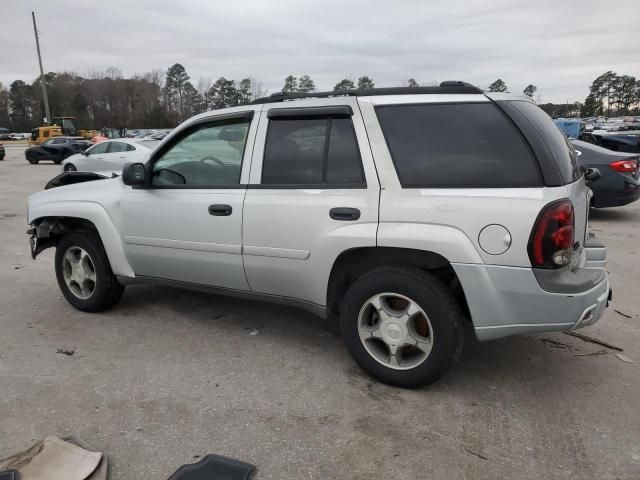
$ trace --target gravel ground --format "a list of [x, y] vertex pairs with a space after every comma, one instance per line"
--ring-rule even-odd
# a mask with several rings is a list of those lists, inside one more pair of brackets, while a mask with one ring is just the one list
[[[7, 155], [0, 168], [0, 458], [25, 448], [47, 435], [76, 434], [110, 455], [112, 478], [165, 480], [179, 466], [211, 452], [257, 464], [257, 479], [476, 479], [519, 478], [640, 479], [640, 342], [638, 285], [640, 209], [638, 205], [592, 212], [592, 229], [609, 246], [609, 268], [615, 300], [599, 324], [580, 331], [624, 348], [624, 355], [636, 363], [626, 363], [610, 352], [592, 356], [603, 348], [560, 333], [515, 337], [481, 344], [469, 337], [460, 362], [442, 381], [426, 389], [408, 391], [385, 386], [368, 378], [355, 366], [329, 325], [307, 313], [286, 307], [148, 286], [130, 286], [118, 306], [104, 314], [87, 314], [75, 310], [64, 301], [55, 281], [52, 250], [45, 251], [34, 263], [29, 256], [26, 234], [26, 199], [59, 171], [60, 166], [26, 164], [21, 146], [7, 146]], [[72, 356], [57, 353], [58, 349], [75, 350]]]

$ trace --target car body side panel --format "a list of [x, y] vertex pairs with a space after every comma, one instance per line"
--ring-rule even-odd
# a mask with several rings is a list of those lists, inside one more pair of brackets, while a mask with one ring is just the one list
[[44, 217], [67, 217], [84, 219], [93, 223], [98, 231], [114, 274], [127, 277], [135, 277], [134, 272], [125, 256], [117, 216], [122, 189], [113, 182], [118, 182], [122, 185], [119, 179], [99, 180], [92, 182], [90, 187], [88, 182], [47, 190], [33, 195], [29, 198], [28, 219], [29, 224]]

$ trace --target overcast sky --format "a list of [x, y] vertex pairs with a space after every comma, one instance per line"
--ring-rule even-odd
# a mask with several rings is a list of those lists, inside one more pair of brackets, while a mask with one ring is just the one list
[[195, 86], [200, 77], [240, 79], [249, 76], [259, 79], [269, 91], [280, 90], [284, 76], [310, 74], [319, 89], [330, 89], [342, 78], [372, 77], [377, 86], [400, 86], [410, 76], [422, 83], [454, 79], [466, 80], [484, 88], [500, 76], [512, 91], [520, 92], [529, 82], [538, 86], [539, 100], [557, 102], [583, 100], [594, 77], [608, 70], [640, 77], [640, 0], [511, 0], [459, 1], [395, 0], [368, 1], [182, 0], [111, 0], [95, 2], [60, 0], [0, 0], [0, 82], [7, 85], [17, 78], [30, 82], [39, 74], [30, 11], [36, 11], [45, 71], [72, 71], [81, 75], [115, 66], [126, 76], [169, 67], [175, 62], [183, 63]]

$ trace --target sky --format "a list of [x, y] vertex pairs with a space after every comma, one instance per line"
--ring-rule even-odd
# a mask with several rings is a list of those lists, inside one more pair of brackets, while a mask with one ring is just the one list
[[445, 80], [464, 80], [484, 88], [501, 77], [512, 92], [521, 92], [530, 82], [538, 87], [537, 101], [560, 103], [585, 99], [591, 80], [608, 70], [640, 77], [640, 0], [421, 0], [322, 1], [230, 0], [112, 0], [101, 2], [58, 0], [0, 0], [0, 81], [7, 87], [15, 78], [31, 82], [39, 74], [30, 12], [35, 9], [45, 71], [70, 71], [82, 75], [117, 66], [125, 76], [166, 68], [177, 62], [184, 65], [195, 86], [200, 78], [257, 78], [269, 92], [279, 91], [287, 74], [312, 76], [319, 90], [330, 90], [342, 78], [354, 79], [367, 74], [379, 87], [400, 86], [410, 77], [428, 85]]

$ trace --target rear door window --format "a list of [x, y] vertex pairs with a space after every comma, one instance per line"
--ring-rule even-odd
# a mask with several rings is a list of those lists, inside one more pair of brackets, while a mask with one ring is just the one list
[[401, 184], [405, 188], [443, 188], [518, 187], [540, 186], [542, 182], [538, 166], [531, 150], [521, 134], [510, 121], [494, 104], [488, 103], [474, 103], [402, 105], [377, 106], [376, 111]]
[[262, 184], [290, 186], [335, 186], [354, 187], [363, 186], [365, 182], [360, 154], [351, 118], [279, 118], [270, 120], [263, 163], [262, 176]]

